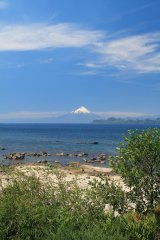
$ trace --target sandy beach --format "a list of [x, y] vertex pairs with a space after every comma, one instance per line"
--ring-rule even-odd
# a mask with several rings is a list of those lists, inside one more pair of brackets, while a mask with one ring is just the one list
[[124, 186], [122, 179], [118, 176], [113, 174], [111, 168], [98, 167], [89, 165], [82, 165], [78, 163], [73, 163], [68, 166], [63, 167], [58, 165], [56, 166], [51, 166], [39, 164], [27, 164], [29, 165], [21, 164], [19, 165], [2, 168], [1, 167], [0, 176], [1, 186], [4, 187], [13, 182], [14, 179], [17, 179], [17, 177], [24, 176], [34, 176], [44, 183], [55, 184], [56, 184], [57, 180], [57, 176], [61, 175], [65, 181], [69, 182], [76, 181], [79, 187], [82, 188], [86, 188], [89, 186], [88, 183], [95, 180], [100, 180], [102, 176], [106, 176], [109, 180], [113, 181], [117, 184], [123, 186]]

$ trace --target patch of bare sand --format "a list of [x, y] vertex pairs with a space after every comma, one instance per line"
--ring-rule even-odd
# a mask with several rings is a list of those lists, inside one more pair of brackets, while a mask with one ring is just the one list
[[2, 170], [0, 173], [0, 180], [3, 187], [7, 186], [11, 182], [18, 177], [23, 176], [34, 176], [44, 183], [55, 184], [57, 183], [59, 176], [63, 177], [63, 180], [70, 182], [76, 180], [77, 183], [79, 187], [84, 188], [85, 188], [89, 187], [89, 183], [90, 181], [94, 181], [95, 179], [99, 181], [101, 180], [100, 176], [105, 176], [119, 185], [123, 186], [124, 188], [124, 185], [121, 178], [120, 177], [116, 175], [112, 175], [112, 169], [110, 168], [99, 167], [87, 165], [81, 165], [77, 163], [74, 163], [69, 166], [65, 167], [64, 167], [59, 166], [53, 167], [45, 165], [33, 165], [35, 164], [24, 165], [14, 166], [14, 168], [10, 171], [3, 172]]

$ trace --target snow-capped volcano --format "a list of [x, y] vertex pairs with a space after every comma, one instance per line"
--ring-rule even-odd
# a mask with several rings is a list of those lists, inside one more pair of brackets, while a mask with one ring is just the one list
[[66, 114], [53, 119], [52, 118], [52, 122], [59, 123], [90, 123], [94, 120], [96, 119], [100, 119], [100, 117], [89, 110], [86, 107], [82, 106], [81, 107], [75, 110], [70, 112], [71, 113], [66, 113]]
[[71, 112], [73, 114], [90, 114], [91, 113], [86, 107], [82, 106], [81, 107]]

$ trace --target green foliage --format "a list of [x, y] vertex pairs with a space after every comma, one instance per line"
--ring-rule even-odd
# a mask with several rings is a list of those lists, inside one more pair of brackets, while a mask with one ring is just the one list
[[123, 221], [125, 222], [124, 227], [124, 232], [126, 229], [128, 233], [129, 231], [132, 237], [133, 235], [133, 239], [140, 239], [144, 240], [149, 239], [154, 239], [157, 231], [158, 229], [158, 225], [156, 221], [155, 216], [154, 214], [149, 214], [145, 216], [143, 215], [137, 214], [132, 212], [123, 217], [124, 218]]
[[[65, 181], [65, 177], [55, 168], [57, 179], [55, 183], [50, 183], [49, 179], [42, 183], [39, 179], [34, 176], [26, 177], [25, 174], [18, 174], [17, 177], [4, 188], [1, 185], [0, 204], [0, 239], [3, 240], [154, 240], [158, 240], [160, 235], [160, 152], [160, 130], [156, 129], [145, 131], [129, 131], [129, 135], [124, 137], [124, 141], [118, 149], [118, 155], [112, 158], [111, 162], [115, 172], [120, 174], [129, 191], [124, 191], [121, 186], [116, 184], [107, 177], [102, 177], [97, 180], [90, 182], [89, 188], [86, 189], [80, 188], [75, 180], [69, 182]], [[10, 174], [11, 169], [1, 168], [2, 172]], [[136, 208], [136, 212], [129, 211], [131, 207]], [[110, 211], [106, 211], [106, 206], [111, 207]]]
[[136, 130], [136, 132], [132, 131], [128, 131], [128, 136], [124, 136], [124, 141], [117, 150], [118, 153], [116, 157], [111, 157], [111, 165], [116, 173], [120, 174], [126, 186], [130, 188], [130, 191], [128, 195], [128, 199], [135, 204], [136, 212], [143, 212], [152, 210], [160, 200], [160, 129], [149, 129], [146, 131], [142, 131]]
[[[95, 182], [92, 186], [90, 190], [80, 189], [75, 182], [67, 183], [62, 176], [58, 175], [58, 182], [56, 185], [42, 184], [37, 178], [21, 176], [10, 185], [3, 189], [0, 196], [0, 240], [42, 240], [83, 240], [139, 240], [143, 239], [148, 240], [153, 240], [155, 236], [159, 225], [158, 226], [157, 214], [153, 213], [144, 217], [144, 216], [136, 214], [127, 214], [116, 217], [112, 214], [104, 213], [105, 197], [101, 199], [98, 195], [105, 191], [104, 186], [101, 182], [102, 186]], [[115, 209], [121, 205], [118, 199], [115, 205]], [[119, 197], [123, 199], [120, 191]], [[156, 213], [159, 211], [156, 208]]]
[[104, 209], [106, 205], [111, 206], [112, 209], [109, 209], [114, 212], [112, 213], [118, 212], [119, 214], [124, 213], [128, 210], [128, 204], [126, 194], [122, 189], [121, 187], [115, 184], [114, 183], [113, 181], [109, 181], [108, 177], [101, 177], [101, 180], [95, 180], [89, 183], [91, 187], [90, 194], [90, 196], [96, 196], [97, 199], [96, 199], [99, 204], [100, 207], [101, 205], [101, 209]]

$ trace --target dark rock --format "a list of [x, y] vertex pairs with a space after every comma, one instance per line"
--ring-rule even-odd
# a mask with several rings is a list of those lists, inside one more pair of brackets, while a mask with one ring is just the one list
[[96, 161], [97, 159], [98, 158], [95, 157], [91, 158], [91, 161]]
[[26, 156], [33, 157], [39, 157], [48, 156], [48, 153], [44, 151], [38, 153], [34, 152], [29, 152], [25, 153]]
[[99, 142], [95, 141], [93, 142], [80, 142], [76, 144], [99, 144]]
[[32, 153], [27, 152], [25, 155], [27, 156], [31, 156]]
[[43, 151], [38, 154], [41, 156], [47, 156], [48, 155], [47, 152]]
[[106, 155], [104, 154], [100, 154], [99, 157], [100, 160], [106, 160]]
[[23, 153], [12, 153], [8, 155], [5, 155], [6, 160], [7, 159], [14, 160], [21, 160], [25, 158], [25, 154]]
[[2, 151], [7, 150], [7, 149], [3, 147], [4, 148], [1, 148]]
[[94, 161], [89, 160], [85, 161], [88, 163], [92, 163]]
[[49, 161], [45, 160], [41, 160], [37, 161], [37, 163], [47, 163]]
[[49, 161], [45, 160], [42, 160], [42, 163], [47, 163]]
[[86, 153], [83, 153], [83, 156], [88, 156], [90, 154]]
[[26, 154], [26, 152], [22, 152], [21, 154], [25, 156]]
[[39, 155], [37, 153], [33, 153], [29, 156], [36, 157]]
[[20, 160], [25, 158], [25, 156], [24, 155], [18, 154], [14, 156], [17, 158], [15, 159]]
[[84, 157], [89, 155], [86, 153], [80, 153], [79, 152], [78, 157]]
[[59, 164], [61, 162], [58, 161], [56, 161], [54, 162]]

